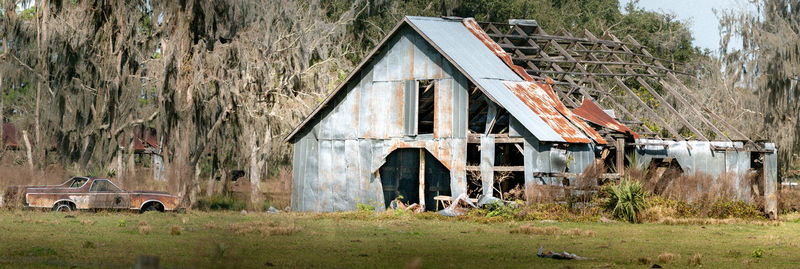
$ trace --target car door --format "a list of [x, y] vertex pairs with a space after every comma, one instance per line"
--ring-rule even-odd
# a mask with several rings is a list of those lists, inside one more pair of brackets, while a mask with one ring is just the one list
[[94, 208], [109, 209], [113, 208], [118, 209], [126, 209], [130, 207], [130, 195], [122, 190], [106, 179], [96, 179], [92, 184], [89, 191], [90, 193], [90, 208]]

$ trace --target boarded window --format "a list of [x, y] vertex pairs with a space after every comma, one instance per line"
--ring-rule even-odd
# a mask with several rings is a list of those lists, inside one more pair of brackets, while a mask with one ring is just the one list
[[434, 80], [418, 80], [417, 85], [418, 96], [417, 103], [417, 134], [421, 135], [424, 134], [433, 134], [434, 126], [434, 116], [435, 110], [434, 105], [435, 93]]

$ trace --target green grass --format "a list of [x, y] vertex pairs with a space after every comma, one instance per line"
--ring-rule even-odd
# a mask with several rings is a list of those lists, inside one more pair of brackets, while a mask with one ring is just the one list
[[[609, 223], [562, 223], [518, 222], [480, 223], [474, 218], [445, 218], [427, 213], [420, 216], [362, 212], [319, 214], [280, 214], [224, 212], [156, 213], [141, 214], [110, 212], [74, 212], [75, 218], [66, 218], [64, 213], [29, 211], [0, 211], [0, 268], [132, 267], [138, 255], [157, 255], [163, 268], [263, 268], [267, 266], [301, 268], [401, 268], [419, 257], [424, 267], [484, 268], [489, 267], [513, 268], [608, 267], [644, 267], [639, 260], [658, 262], [658, 256], [666, 251], [680, 256], [667, 265], [671, 267], [689, 267], [688, 260], [697, 253], [702, 254], [701, 265], [708, 268], [756, 266], [761, 267], [800, 267], [800, 225], [793, 216], [783, 222], [766, 224], [762, 222], [708, 225], [676, 225]], [[538, 227], [557, 226], [564, 232], [577, 228], [583, 231], [593, 231], [595, 236], [573, 235], [569, 233], [531, 234], [509, 232], [523, 225]], [[595, 259], [586, 261], [563, 261], [539, 258], [535, 255], [541, 244], [547, 250], [564, 251]], [[151, 230], [147, 235], [141, 233], [139, 226], [149, 226]], [[175, 225], [182, 229], [179, 235], [170, 234]]]

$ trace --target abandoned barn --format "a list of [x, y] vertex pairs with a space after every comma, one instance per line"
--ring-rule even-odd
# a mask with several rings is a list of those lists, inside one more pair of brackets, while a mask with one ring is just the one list
[[[563, 30], [557, 35], [549, 35], [532, 20], [512, 20], [507, 23], [479, 23], [472, 19], [417, 17], [404, 18], [358, 66], [285, 140], [294, 144], [292, 209], [296, 211], [353, 211], [358, 203], [372, 204], [381, 210], [396, 198], [408, 203], [418, 203], [428, 210], [434, 210], [438, 202], [465, 194], [474, 199], [480, 195], [505, 199], [532, 199], [543, 195], [541, 185], [551, 192], [578, 193], [588, 184], [595, 185], [624, 176], [626, 167], [643, 169], [660, 186], [669, 184], [665, 171], [672, 169], [682, 174], [709, 174], [708, 191], [721, 184], [720, 175], [726, 175], [725, 184], [733, 185], [735, 199], [746, 200], [764, 196], [766, 213], [776, 214], [777, 163], [774, 144], [752, 141], [701, 104], [693, 104], [690, 90], [677, 76], [687, 74], [676, 69], [671, 61], [654, 57], [632, 38], [624, 42], [609, 34], [599, 38], [587, 31], [576, 37]], [[642, 101], [630, 86], [631, 80], [641, 85], [656, 101]], [[644, 120], [664, 128], [656, 130]], [[679, 129], [672, 126], [676, 121], [683, 126]]]

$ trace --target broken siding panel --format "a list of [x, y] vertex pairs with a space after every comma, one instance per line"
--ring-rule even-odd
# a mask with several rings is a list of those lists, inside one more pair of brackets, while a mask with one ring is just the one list
[[434, 114], [434, 138], [450, 137], [452, 136], [453, 104], [453, 79], [442, 79], [435, 81]]
[[[595, 155], [591, 144], [570, 144], [567, 150], [569, 155], [568, 160], [568, 168], [570, 173], [582, 173], [593, 163], [595, 159]], [[573, 185], [575, 178], [570, 178], [570, 184]]]
[[332, 185], [330, 189], [333, 197], [331, 211], [342, 211], [347, 210], [350, 204], [349, 200], [350, 193], [347, 192], [347, 177], [346, 156], [345, 141], [341, 140], [335, 140], [332, 144], [331, 158], [332, 160], [332, 176], [331, 181]]
[[491, 134], [489, 135], [481, 135], [480, 151], [481, 157], [480, 167], [482, 187], [483, 191], [483, 195], [493, 197], [493, 190], [492, 188], [494, 180], [494, 169], [493, 171], [495, 160], [495, 142], [494, 144], [495, 134]]
[[[549, 172], [554, 173], [562, 173], [566, 172], [567, 164], [568, 161], [567, 150], [553, 147], [551, 147], [549, 151], [550, 168]], [[562, 185], [560, 181], [559, 181], [554, 178], [550, 178], [550, 185]]]
[[364, 203], [371, 203], [375, 201], [374, 196], [374, 191], [372, 191], [371, 185], [373, 181], [370, 165], [373, 157], [372, 153], [373, 149], [373, 144], [372, 140], [358, 140], [359, 154], [358, 158], [359, 170], [359, 174], [357, 188], [357, 197]]
[[391, 93], [392, 99], [388, 105], [385, 106], [390, 120], [387, 127], [387, 138], [401, 138], [404, 134], [404, 125], [403, 121], [404, 117], [403, 111], [404, 97], [404, 88], [405, 83], [402, 81], [392, 82]]
[[[467, 192], [466, 171], [466, 155], [467, 139], [453, 139], [450, 141], [451, 171], [451, 197], [457, 197], [461, 194]], [[448, 150], [447, 145], [441, 150]]]

